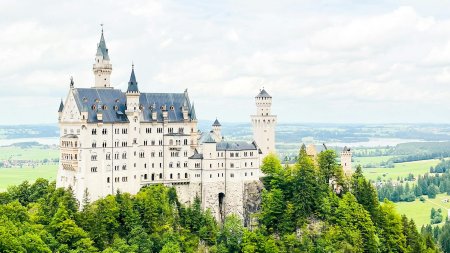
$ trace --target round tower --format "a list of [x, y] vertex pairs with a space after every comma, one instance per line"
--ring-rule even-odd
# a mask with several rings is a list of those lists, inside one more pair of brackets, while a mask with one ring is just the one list
[[270, 153], [275, 153], [275, 129], [277, 116], [271, 114], [272, 96], [270, 96], [263, 88], [255, 98], [256, 110], [256, 115], [252, 115], [251, 117], [253, 129], [253, 138], [263, 155], [263, 157]]
[[95, 76], [95, 83], [94, 88], [110, 88], [110, 77], [112, 70], [112, 65], [110, 64], [110, 60], [103, 33], [103, 29], [102, 27], [101, 37], [97, 47], [97, 51], [94, 64], [93, 65], [93, 72]]
[[341, 152], [341, 165], [346, 176], [351, 176], [352, 172], [352, 155], [351, 150], [349, 147], [345, 146], [343, 150]]

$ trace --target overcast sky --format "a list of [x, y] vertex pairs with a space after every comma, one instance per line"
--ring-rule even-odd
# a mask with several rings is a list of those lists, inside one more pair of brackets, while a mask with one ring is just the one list
[[323, 1], [248, 1], [153, 1], [149, 0], [119, 1], [48, 1], [32, 1], [0, 0], [0, 124], [56, 123], [59, 100], [67, 96], [70, 76], [74, 77], [75, 87], [92, 87], [94, 80], [92, 66], [100, 33], [100, 23], [104, 24], [105, 37], [113, 69], [111, 79], [113, 87], [125, 90], [133, 61], [140, 92], [183, 92], [187, 87], [191, 99], [195, 104], [198, 118], [212, 121], [216, 117], [223, 122], [249, 122], [249, 115], [255, 111], [254, 97], [262, 86], [273, 96], [273, 110], [281, 122], [376, 123], [407, 122], [450, 123], [450, 1], [417, 0], [399, 1], [343, 1], [339, 0]]

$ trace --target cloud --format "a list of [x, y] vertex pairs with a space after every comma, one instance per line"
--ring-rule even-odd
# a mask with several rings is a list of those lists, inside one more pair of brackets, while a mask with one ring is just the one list
[[[350, 4], [346, 1], [282, 1], [274, 2], [246, 1], [187, 3], [180, 1], [127, 1], [109, 2], [97, 1], [57, 2], [46, 0], [38, 5], [41, 11], [37, 12], [37, 3], [22, 3], [18, 1], [0, 2], [0, 101], [10, 104], [15, 101], [21, 109], [0, 120], [0, 124], [17, 123], [28, 118], [39, 124], [55, 122], [59, 98], [67, 96], [69, 76], [74, 76], [76, 87], [91, 87], [93, 82], [92, 63], [99, 37], [100, 23], [104, 23], [105, 35], [113, 67], [111, 80], [115, 87], [124, 89], [129, 78], [131, 61], [134, 62], [140, 89], [149, 92], [181, 92], [188, 87], [191, 99], [196, 101], [198, 118], [205, 119], [217, 117], [224, 121], [248, 121], [248, 115], [254, 112], [253, 98], [263, 85], [274, 97], [274, 110], [280, 121], [353, 122], [368, 121], [395, 122], [450, 121], [440, 116], [450, 113], [450, 66], [450, 17], [437, 2], [425, 6], [419, 1], [402, 2], [402, 5], [382, 1], [376, 5], [360, 2]], [[27, 104], [32, 97], [39, 99], [40, 117], [32, 116]]]

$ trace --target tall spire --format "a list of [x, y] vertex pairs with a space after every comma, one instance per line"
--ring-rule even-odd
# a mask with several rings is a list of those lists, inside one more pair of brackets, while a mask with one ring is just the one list
[[132, 64], [132, 71], [130, 77], [130, 79], [128, 83], [128, 87], [127, 92], [132, 92], [134, 93], [139, 92], [139, 91], [134, 71], [134, 64]]
[[97, 52], [96, 56], [100, 56], [103, 57], [103, 60], [108, 60], [109, 62], [108, 48], [107, 50], [106, 43], [104, 38], [103, 27], [103, 23], [102, 25], [101, 36], [100, 41], [97, 48]]
[[100, 41], [97, 45], [97, 52], [95, 57], [95, 61], [93, 66], [93, 70], [95, 78], [95, 83], [94, 88], [110, 88], [110, 77], [112, 70], [112, 65], [111, 65], [107, 47], [106, 46], [103, 30], [103, 23], [102, 25]]
[[197, 120], [196, 114], [195, 111], [194, 102], [191, 107], [191, 108], [190, 112], [191, 120]]
[[62, 98], [61, 99], [61, 100], [58, 112], [62, 112], [64, 108], [64, 106]]

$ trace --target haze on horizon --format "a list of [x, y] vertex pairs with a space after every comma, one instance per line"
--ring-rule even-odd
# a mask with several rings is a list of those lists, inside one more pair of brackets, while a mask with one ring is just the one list
[[212, 1], [75, 1], [71, 2], [47, 0], [37, 2], [6, 0], [0, 2], [0, 111], [0, 125], [50, 123], [56, 123], [59, 101], [68, 94], [69, 78], [73, 76], [76, 87], [91, 87], [93, 83], [92, 65], [100, 35], [100, 23], [104, 24], [105, 37], [113, 67], [111, 81], [113, 86], [125, 90], [133, 61], [140, 90], [144, 92], [183, 92], [187, 87], [200, 119], [216, 119], [225, 122], [249, 122], [249, 115], [255, 112], [254, 97], [262, 86], [274, 97], [273, 111], [281, 122], [386, 123], [450, 123], [450, 6], [450, 2], [433, 0], [429, 1], [312, 1]]

